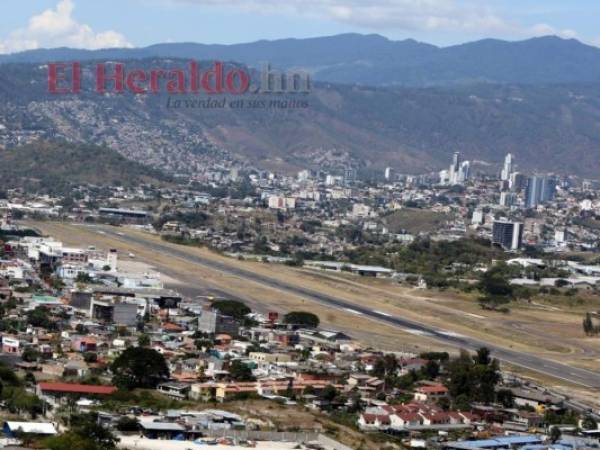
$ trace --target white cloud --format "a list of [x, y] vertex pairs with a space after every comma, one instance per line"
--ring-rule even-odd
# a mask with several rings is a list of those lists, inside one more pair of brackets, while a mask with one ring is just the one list
[[12, 32], [6, 38], [0, 38], [0, 54], [47, 47], [47, 48], [64, 46], [76, 48], [92, 49], [118, 47], [130, 47], [131, 45], [122, 34], [112, 30], [96, 32], [88, 25], [77, 22], [73, 17], [74, 4], [72, 0], [60, 0], [54, 9], [48, 9], [30, 18], [27, 27], [18, 29]]
[[229, 7], [238, 11], [265, 14], [274, 14], [301, 15], [340, 22], [367, 29], [388, 31], [392, 30], [438, 32], [456, 32], [520, 38], [548, 34], [554, 34], [564, 37], [573, 37], [577, 34], [572, 30], [560, 30], [545, 24], [536, 24], [532, 26], [523, 25], [503, 16], [481, 0], [285, 0], [163, 0], [169, 3], [186, 3], [206, 6]]
[[562, 37], [566, 39], [577, 38], [577, 32], [573, 30], [569, 29], [557, 29], [547, 24], [541, 23], [528, 28], [528, 33], [534, 36], [555, 35]]

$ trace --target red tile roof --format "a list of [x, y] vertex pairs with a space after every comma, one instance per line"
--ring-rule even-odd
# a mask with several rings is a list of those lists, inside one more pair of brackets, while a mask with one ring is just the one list
[[398, 416], [400, 418], [405, 422], [421, 422], [421, 418], [418, 414], [414, 413], [399, 413]]
[[433, 394], [438, 393], [447, 393], [448, 389], [444, 386], [440, 385], [432, 385], [428, 386], [422, 386], [417, 388], [416, 391], [420, 393], [425, 393], [425, 394], [429, 393]]
[[38, 384], [41, 391], [52, 392], [72, 393], [87, 394], [109, 395], [119, 390], [113, 386], [109, 386], [87, 385], [67, 383], [55, 383], [43, 382]]
[[362, 414], [363, 419], [366, 423], [371, 424], [376, 423], [374, 422], [378, 420], [381, 424], [386, 424], [386, 425], [391, 423], [390, 417], [387, 415], [382, 415], [372, 414], [364, 413], [366, 414]]
[[162, 329], [165, 331], [178, 332], [184, 331], [184, 328], [176, 324], [172, 323], [166, 323], [162, 325]]

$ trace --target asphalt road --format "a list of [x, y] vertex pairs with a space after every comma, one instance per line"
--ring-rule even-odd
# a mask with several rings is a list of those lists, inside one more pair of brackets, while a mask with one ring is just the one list
[[196, 255], [139, 237], [113, 231], [110, 227], [102, 227], [101, 232], [116, 239], [142, 245], [155, 251], [176, 258], [233, 276], [291, 293], [333, 308], [346, 312], [367, 317], [379, 322], [390, 324], [406, 332], [426, 336], [457, 348], [472, 350], [485, 346], [490, 349], [494, 357], [507, 363], [578, 385], [591, 388], [600, 388], [600, 373], [580, 368], [573, 367], [534, 355], [515, 351], [494, 345], [492, 342], [486, 342], [466, 336], [432, 327], [425, 324], [375, 310], [365, 305], [360, 306], [337, 297], [324, 294], [260, 274]]

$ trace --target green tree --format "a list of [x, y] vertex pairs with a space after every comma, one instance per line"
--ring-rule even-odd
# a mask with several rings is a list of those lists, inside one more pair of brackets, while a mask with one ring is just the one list
[[431, 380], [437, 378], [440, 372], [440, 366], [438, 362], [434, 360], [428, 360], [424, 367], [422, 368], [422, 372], [425, 377]]
[[150, 337], [146, 334], [143, 333], [139, 335], [138, 340], [138, 346], [143, 347], [147, 347], [151, 344]]
[[[35, 385], [37, 381], [36, 380], [35, 376], [32, 371], [27, 371], [24, 378], [25, 382], [30, 385]], [[1, 393], [1, 387], [0, 389], [0, 395]]]
[[212, 302], [211, 306], [223, 314], [237, 319], [242, 321], [247, 314], [251, 313], [251, 309], [242, 302], [235, 300], [219, 300]]
[[321, 398], [326, 401], [331, 402], [337, 397], [339, 393], [333, 385], [328, 384], [321, 392]]
[[501, 379], [498, 360], [490, 358], [489, 350], [485, 348], [480, 348], [474, 358], [467, 352], [463, 350], [458, 357], [450, 361], [448, 368], [449, 375], [447, 382], [450, 395], [455, 401], [459, 398], [465, 399], [470, 402], [475, 401], [487, 403], [493, 402], [495, 398], [495, 388]]
[[557, 426], [552, 426], [550, 430], [549, 436], [550, 442], [555, 443], [561, 439], [562, 433], [559, 427]]
[[497, 401], [505, 407], [510, 408], [514, 407], [514, 396], [513, 392], [509, 389], [501, 389], [497, 391], [496, 395]]
[[595, 419], [589, 416], [586, 416], [582, 421], [581, 426], [583, 430], [597, 430], [598, 428], [598, 424]]
[[497, 296], [510, 297], [513, 293], [513, 289], [508, 280], [509, 272], [505, 263], [501, 263], [493, 266], [485, 272], [483, 273], [478, 287], [480, 291], [491, 296]]
[[109, 429], [99, 424], [97, 413], [86, 413], [84, 414], [78, 414], [71, 416], [71, 428], [82, 437], [88, 438], [95, 442], [99, 450], [110, 450], [115, 449], [118, 442], [118, 440]]
[[139, 388], [154, 388], [161, 382], [169, 378], [169, 369], [163, 356], [153, 349], [141, 347], [130, 347], [121, 353], [111, 366], [111, 370], [113, 374], [113, 383], [120, 388], [128, 390]]
[[384, 358], [378, 358], [373, 365], [372, 374], [374, 376], [378, 378], [384, 378], [386, 374], [386, 370], [385, 363], [383, 359]]
[[15, 386], [4, 386], [2, 390], [2, 398], [10, 412], [18, 414], [28, 413], [33, 417], [35, 417], [43, 411], [43, 402], [34, 394], [30, 394], [21, 387]]
[[228, 370], [231, 378], [236, 381], [243, 382], [255, 381], [255, 377], [253, 376], [252, 371], [246, 364], [239, 360], [233, 360]]
[[98, 422], [96, 413], [90, 413], [88, 414], [77, 414], [71, 416], [71, 430], [63, 434], [49, 438], [44, 441], [45, 447], [49, 450], [115, 450], [118, 440], [109, 429], [102, 426]]
[[477, 350], [475, 359], [474, 360], [476, 364], [485, 365], [489, 365], [491, 361], [489, 348], [483, 347], [482, 347]]
[[481, 305], [495, 308], [500, 305], [510, 302], [514, 296], [514, 291], [508, 280], [510, 276], [510, 268], [504, 263], [494, 265], [483, 274], [477, 288], [482, 294], [480, 301]]
[[33, 310], [27, 313], [27, 323], [35, 327], [39, 327], [44, 328], [50, 330], [54, 330], [57, 328], [56, 323], [49, 319], [49, 312], [45, 307], [38, 306]]
[[95, 363], [97, 360], [97, 354], [93, 352], [86, 352], [83, 354], [83, 358], [86, 363]]
[[0, 363], [0, 379], [3, 385], [8, 386], [20, 386], [21, 382], [17, 375], [16, 375], [15, 371], [7, 367]]
[[583, 328], [584, 332], [587, 336], [591, 336], [596, 334], [598, 330], [597, 329], [594, 325], [591, 314], [588, 311], [585, 316], [583, 320]]
[[44, 441], [44, 446], [49, 450], [63, 450], [67, 449], [72, 450], [101, 450], [91, 438], [82, 436], [74, 432], [70, 431], [63, 434], [49, 438]]
[[116, 425], [117, 430], [124, 432], [131, 432], [139, 430], [139, 423], [137, 419], [133, 417], [127, 416], [123, 416], [119, 418], [119, 419]]
[[22, 359], [27, 362], [36, 362], [40, 356], [40, 353], [32, 348], [31, 347], [27, 347], [23, 352], [21, 356]]
[[320, 320], [318, 316], [313, 313], [302, 311], [295, 311], [289, 313], [284, 316], [284, 323], [302, 326], [310, 328], [316, 328], [320, 325]]

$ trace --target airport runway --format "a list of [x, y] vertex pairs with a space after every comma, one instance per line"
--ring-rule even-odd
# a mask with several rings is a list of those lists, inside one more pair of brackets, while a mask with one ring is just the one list
[[573, 367], [540, 357], [526, 353], [519, 352], [496, 346], [491, 342], [486, 342], [463, 335], [438, 329], [424, 324], [372, 309], [367, 306], [360, 306], [343, 299], [324, 294], [260, 274], [186, 252], [160, 243], [114, 231], [109, 227], [98, 227], [102, 233], [110, 236], [115, 239], [142, 245], [158, 252], [232, 276], [244, 279], [283, 291], [298, 295], [326, 306], [350, 313], [367, 317], [376, 321], [390, 324], [406, 332], [426, 336], [457, 348], [463, 348], [469, 350], [475, 350], [483, 346], [488, 347], [492, 352], [494, 357], [505, 362], [578, 385], [591, 388], [600, 388], [600, 373], [580, 368]]

